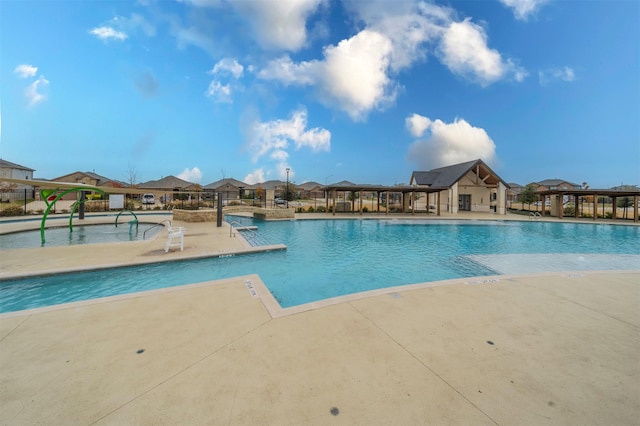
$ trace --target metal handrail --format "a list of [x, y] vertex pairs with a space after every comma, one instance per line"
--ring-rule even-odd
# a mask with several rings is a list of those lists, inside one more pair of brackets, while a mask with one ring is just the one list
[[143, 240], [147, 239], [146, 238], [146, 232], [158, 226], [165, 226], [163, 225], [165, 222], [169, 222], [168, 223], [169, 228], [171, 225], [171, 220], [167, 219], [155, 224], [149, 228], [144, 231], [143, 236]]
[[245, 226], [236, 221], [231, 221], [233, 222], [228, 222], [230, 226], [230, 237], [233, 237], [234, 224], [239, 225], [237, 226], [241, 227]]
[[248, 232], [250, 232], [253, 237], [254, 241], [258, 241], [259, 239], [264, 245], [266, 240], [258, 233], [253, 229], [248, 228], [247, 226], [235, 221], [231, 221], [233, 222], [228, 222], [230, 226], [230, 237], [234, 236], [233, 235], [234, 228], [234, 224], [241, 228], [244, 228], [241, 230]]
[[529, 220], [537, 220], [542, 217], [540, 213], [538, 212], [530, 212], [529, 216]]

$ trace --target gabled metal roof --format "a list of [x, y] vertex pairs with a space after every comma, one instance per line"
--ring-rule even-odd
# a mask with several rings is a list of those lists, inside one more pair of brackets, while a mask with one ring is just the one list
[[475, 160], [425, 171], [414, 171], [412, 175], [411, 181], [420, 186], [447, 187], [451, 187], [470, 171], [474, 170], [477, 166], [481, 167], [482, 171], [493, 176], [496, 182], [502, 182], [508, 189], [509, 185], [505, 182], [480, 159]]

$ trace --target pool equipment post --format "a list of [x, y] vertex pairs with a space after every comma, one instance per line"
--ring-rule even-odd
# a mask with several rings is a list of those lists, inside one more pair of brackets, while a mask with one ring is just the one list
[[84, 219], [85, 211], [85, 205], [84, 203], [86, 199], [85, 192], [86, 191], [80, 191], [79, 193], [80, 197], [79, 200], [78, 219], [82, 220]]
[[221, 198], [222, 193], [218, 191], [217, 196], [217, 227], [221, 227], [222, 225], [222, 196]]

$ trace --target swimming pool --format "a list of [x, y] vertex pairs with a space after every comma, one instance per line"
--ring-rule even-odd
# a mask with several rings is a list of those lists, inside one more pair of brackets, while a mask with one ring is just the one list
[[[138, 241], [152, 238], [165, 228], [164, 226], [152, 223], [139, 223], [137, 227], [124, 221], [117, 227], [113, 224], [85, 225], [74, 225], [71, 233], [68, 226], [50, 227], [45, 230], [46, 240], [45, 247], [85, 244], [112, 243], [117, 242]], [[0, 249], [16, 249], [41, 247], [40, 229], [28, 231], [22, 231], [0, 235]]]
[[258, 225], [258, 231], [269, 243], [285, 243], [288, 250], [225, 257], [175, 262], [0, 282], [0, 311], [6, 312], [61, 303], [252, 274], [258, 274], [283, 308], [338, 296], [381, 288], [458, 278], [492, 275], [501, 275], [504, 262], [516, 268], [527, 266], [537, 272], [547, 271], [550, 265], [559, 263], [561, 270], [586, 270], [640, 269], [640, 227], [610, 225], [539, 222], [408, 220], [317, 220], [266, 222], [234, 217], [245, 225]]

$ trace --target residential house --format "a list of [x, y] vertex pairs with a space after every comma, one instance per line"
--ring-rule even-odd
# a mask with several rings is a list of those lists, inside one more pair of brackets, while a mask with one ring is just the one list
[[[2, 200], [14, 200], [14, 201], [34, 198], [34, 187], [29, 185], [14, 183], [2, 182], [0, 185], [0, 191], [2, 194]], [[0, 178], [33, 180], [33, 174], [35, 170], [24, 166], [1, 159], [0, 160]]]
[[297, 186], [300, 193], [300, 198], [305, 199], [316, 199], [325, 197], [325, 192], [322, 188], [322, 185], [317, 182], [312, 181], [306, 182]]
[[154, 180], [138, 184], [137, 187], [144, 190], [148, 193], [153, 194], [157, 203], [159, 201], [163, 203], [182, 198], [179, 194], [184, 193], [184, 197], [189, 198], [189, 191], [194, 189], [194, 184], [171, 175], [162, 178], [158, 180]]
[[[102, 187], [111, 188], [122, 188], [127, 185], [123, 183], [100, 175], [94, 172], [85, 172], [78, 171], [51, 179], [51, 182], [72, 183], [84, 184], [98, 188]], [[63, 200], [72, 200], [78, 198], [78, 193], [72, 192], [62, 197]]]
[[202, 188], [209, 193], [221, 194], [224, 204], [226, 204], [232, 200], [237, 200], [245, 196], [245, 192], [251, 189], [247, 183], [231, 178], [225, 178], [206, 185]]
[[512, 202], [518, 202], [520, 194], [524, 188], [522, 185], [515, 183], [508, 183], [507, 196], [507, 206], [510, 207]]

